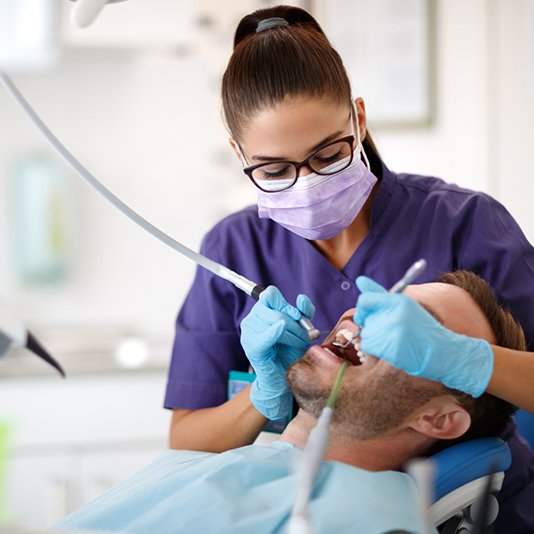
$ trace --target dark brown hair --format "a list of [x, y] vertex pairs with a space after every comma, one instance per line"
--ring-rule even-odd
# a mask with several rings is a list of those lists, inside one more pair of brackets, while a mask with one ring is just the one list
[[[442, 274], [436, 281], [456, 286], [461, 288], [468, 292], [487, 319], [495, 337], [495, 344], [507, 348], [523, 351], [527, 350], [525, 338], [522, 328], [514, 319], [510, 313], [500, 305], [489, 284], [472, 272], [464, 270]], [[476, 437], [497, 435], [509, 421], [510, 416], [518, 409], [514, 405], [487, 393], [485, 393], [477, 399], [456, 390], [449, 390], [469, 413], [472, 421], [469, 431], [462, 437], [462, 441]]]
[[[269, 106], [273, 106], [287, 97], [309, 96], [320, 98], [326, 97], [350, 106], [352, 94], [349, 79], [340, 56], [330, 43], [317, 21], [303, 9], [289, 6], [278, 6], [258, 10], [246, 16], [240, 21], [235, 34], [233, 52], [222, 80], [222, 102], [225, 121], [233, 138], [238, 140], [248, 117]], [[256, 32], [259, 22], [272, 17], [282, 17], [288, 24]], [[368, 133], [363, 143], [365, 150], [376, 154], [376, 149]]]

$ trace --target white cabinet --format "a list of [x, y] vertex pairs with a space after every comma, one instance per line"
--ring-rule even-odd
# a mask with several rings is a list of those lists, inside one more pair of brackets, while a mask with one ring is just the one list
[[2, 379], [0, 385], [0, 419], [10, 421], [12, 429], [10, 439], [11, 444], [7, 464], [5, 484], [5, 506], [9, 520], [15, 524], [27, 527], [45, 527], [92, 499], [148, 464], [167, 447], [167, 434], [171, 415], [162, 408], [166, 373], [162, 370], [149, 372], [122, 372], [106, 375], [72, 376], [65, 380], [53, 378], [32, 378]]
[[39, 528], [49, 526], [72, 511], [102, 494], [118, 483], [153, 461], [163, 448], [162, 444], [157, 442], [140, 444], [135, 443], [84, 447], [85, 446], [63, 448], [59, 446], [54, 450], [47, 448], [40, 453], [35, 446], [20, 453], [16, 453], [9, 459], [6, 481], [6, 505], [9, 520], [20, 526]]
[[80, 502], [80, 497], [75, 476], [79, 469], [79, 459], [74, 455], [69, 454], [51, 455], [29, 455], [14, 456], [10, 458], [6, 475], [6, 508], [8, 512], [8, 519], [14, 523], [30, 527], [42, 527], [47, 526], [63, 516]]
[[105, 450], [89, 452], [81, 455], [81, 482], [80, 489], [83, 502], [89, 502], [120, 482], [149, 464], [161, 453], [163, 445], [154, 443], [153, 445], [147, 444], [140, 444], [132, 449], [125, 451], [123, 447], [116, 446]]

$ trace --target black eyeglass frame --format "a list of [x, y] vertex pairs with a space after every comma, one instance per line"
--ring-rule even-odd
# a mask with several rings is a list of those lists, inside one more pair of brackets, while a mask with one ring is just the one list
[[[354, 143], [355, 139], [354, 135], [350, 135], [332, 141], [322, 146], [315, 150], [308, 156], [303, 161], [297, 162], [286, 160], [280, 160], [261, 163], [243, 168], [243, 171], [249, 178], [257, 188], [266, 193], [277, 193], [288, 189], [296, 183], [300, 175], [300, 168], [307, 166], [319, 175], [329, 175], [336, 174], [339, 170], [324, 173], [316, 169], [310, 164], [310, 160], [319, 152], [332, 145], [343, 142], [347, 142], [351, 147], [349, 160], [345, 168], [349, 166], [352, 162], [354, 153]], [[296, 174], [294, 179], [291, 184], [281, 189], [274, 191], [265, 189], [258, 184], [252, 175], [255, 170], [259, 168], [280, 163], [289, 164], [294, 166], [296, 169]]]

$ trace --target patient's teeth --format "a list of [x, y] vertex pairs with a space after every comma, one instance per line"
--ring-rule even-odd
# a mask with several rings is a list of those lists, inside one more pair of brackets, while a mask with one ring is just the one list
[[346, 328], [339, 330], [336, 334], [336, 342], [342, 345], [344, 345], [347, 341], [351, 341], [354, 347], [358, 350], [359, 348], [359, 342], [353, 337], [355, 333], [350, 330]]
[[353, 333], [348, 329], [342, 329], [337, 332], [337, 336], [341, 336], [345, 338], [346, 342], [347, 341], [352, 339]]

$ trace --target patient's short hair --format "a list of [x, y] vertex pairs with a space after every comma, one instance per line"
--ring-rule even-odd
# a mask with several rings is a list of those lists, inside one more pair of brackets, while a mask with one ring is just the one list
[[[495, 295], [488, 283], [472, 272], [464, 270], [460, 270], [442, 275], [435, 281], [460, 287], [470, 294], [487, 319], [495, 337], [495, 344], [503, 347], [522, 351], [526, 350], [526, 340], [522, 329], [509, 312], [499, 304]], [[490, 394], [485, 393], [478, 398], [474, 398], [459, 391], [446, 388], [470, 414], [472, 422], [469, 431], [461, 437], [461, 441], [478, 437], [498, 435], [509, 422], [510, 418], [517, 409], [514, 405]]]

